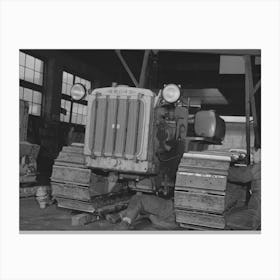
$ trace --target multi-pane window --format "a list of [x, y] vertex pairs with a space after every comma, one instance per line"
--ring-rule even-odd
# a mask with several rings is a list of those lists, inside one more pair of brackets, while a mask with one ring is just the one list
[[19, 76], [20, 82], [19, 95], [20, 99], [28, 101], [29, 105], [29, 114], [37, 116], [41, 115], [42, 94], [43, 86], [42, 88], [43, 82], [43, 74], [44, 62], [37, 58], [30, 55], [24, 53], [20, 51], [19, 54]]
[[29, 55], [22, 52], [20, 52], [20, 56], [19, 60], [20, 64], [19, 69], [20, 79], [32, 83], [39, 85], [43, 85], [43, 61], [39, 59]]
[[77, 104], [78, 103], [73, 103], [72, 116], [71, 122], [74, 123], [78, 124], [82, 124], [85, 125], [86, 123], [87, 109], [87, 105]]
[[42, 93], [37, 91], [26, 88], [20, 86], [19, 94], [21, 99], [25, 100], [29, 102], [29, 114], [35, 115], [36, 116], [40, 116], [41, 111]]
[[70, 92], [72, 85], [76, 83], [80, 83], [84, 85], [86, 89], [87, 90], [91, 88], [91, 82], [87, 80], [77, 76], [71, 74], [64, 71], [63, 73], [62, 82], [62, 89], [61, 108], [62, 108], [64, 112], [60, 114], [60, 120], [66, 122], [70, 122], [76, 124], [80, 124], [85, 125], [86, 123], [87, 109], [87, 95], [84, 101], [76, 101], [72, 100], [70, 96]]
[[71, 101], [65, 100], [66, 99], [61, 99], [61, 108], [65, 109], [65, 114], [61, 113], [60, 116], [60, 120], [65, 122], [69, 122], [70, 120], [71, 105]]

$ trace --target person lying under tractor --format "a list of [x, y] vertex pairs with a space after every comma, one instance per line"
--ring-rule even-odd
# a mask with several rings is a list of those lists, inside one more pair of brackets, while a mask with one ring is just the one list
[[258, 150], [253, 151], [253, 165], [242, 167], [230, 167], [227, 181], [234, 183], [240, 183], [244, 184], [251, 183], [251, 195], [247, 207], [233, 212], [232, 214], [228, 216], [228, 220], [227, 224], [229, 228], [254, 230], [260, 227], [261, 223], [261, 149], [256, 149]]
[[[116, 228], [116, 230], [126, 230], [133, 229], [133, 224], [139, 215], [142, 214], [147, 215], [151, 222], [159, 229], [170, 230], [178, 228], [175, 215], [173, 198], [166, 199], [154, 195], [142, 194], [137, 194], [132, 197], [126, 210], [120, 213], [107, 215], [108, 220], [113, 223], [119, 223]], [[253, 165], [242, 167], [229, 167], [228, 181], [235, 183], [242, 183], [242, 184], [251, 182], [251, 196], [249, 201], [247, 207], [239, 211], [234, 211], [228, 218], [228, 222], [229, 228], [255, 230], [260, 226], [261, 222], [261, 150], [259, 149], [253, 152]]]

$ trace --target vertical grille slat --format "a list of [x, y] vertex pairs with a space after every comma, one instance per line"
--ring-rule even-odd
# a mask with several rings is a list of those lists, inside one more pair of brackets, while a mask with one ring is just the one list
[[115, 130], [117, 129], [116, 124], [117, 103], [117, 99], [115, 95], [112, 99], [112, 97], [108, 98], [108, 109], [107, 118], [106, 133], [104, 149], [104, 155], [107, 156], [112, 156], [113, 152], [114, 145], [115, 139]]
[[106, 120], [106, 116], [107, 110], [106, 111], [107, 103], [106, 105], [107, 101], [106, 98], [103, 98], [99, 97], [97, 101], [96, 120], [96, 124], [95, 143], [94, 154], [97, 156], [101, 156], [102, 154], [104, 140], [105, 132], [105, 128], [106, 122], [103, 121]]
[[138, 123], [138, 127], [137, 132], [138, 130], [137, 138], [136, 155], [140, 153], [142, 142], [143, 129], [144, 113], [144, 105], [142, 101], [140, 99], [139, 102], [139, 112]]
[[[113, 146], [112, 151], [113, 155], [115, 153], [116, 141], [117, 134], [117, 130], [120, 129], [120, 124], [119, 125], [117, 121], [119, 110], [119, 96], [117, 96], [116, 101], [116, 109], [115, 116], [114, 121], [115, 119], [115, 124], [116, 128], [114, 129], [113, 136]], [[118, 124], [119, 126], [117, 126]]]
[[129, 159], [133, 159], [135, 156], [136, 145], [137, 135], [137, 126], [139, 114], [139, 100], [137, 99], [131, 99], [130, 102], [128, 117], [127, 133], [126, 137], [125, 156]]
[[102, 148], [101, 155], [104, 155], [105, 143], [107, 136], [107, 121], [108, 117], [109, 101], [109, 97], [107, 94], [105, 101], [106, 99], [105, 106], [105, 119], [103, 121], [105, 127], [104, 128], [104, 133], [103, 137]]
[[89, 129], [90, 133], [89, 134], [89, 148], [92, 153], [94, 149], [95, 130], [96, 131], [95, 127], [96, 125], [96, 112], [97, 102], [96, 98], [95, 98], [92, 103], [91, 112], [91, 119]]
[[115, 150], [115, 154], [113, 154], [117, 157], [122, 157], [124, 152], [125, 143], [126, 135], [127, 122], [128, 116], [128, 98], [120, 98], [119, 101], [119, 105], [117, 117], [117, 124], [121, 125], [120, 126], [116, 131], [116, 137]]

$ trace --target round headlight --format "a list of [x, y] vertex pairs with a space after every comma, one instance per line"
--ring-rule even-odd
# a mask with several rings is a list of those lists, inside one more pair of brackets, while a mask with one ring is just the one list
[[162, 95], [165, 101], [169, 103], [173, 103], [177, 101], [180, 97], [180, 90], [178, 86], [174, 84], [167, 84], [169, 85], [165, 86], [162, 92]]
[[86, 93], [86, 91], [85, 87], [81, 84], [78, 83], [73, 85], [70, 91], [70, 96], [71, 94], [72, 99], [76, 100], [80, 100], [83, 99]]

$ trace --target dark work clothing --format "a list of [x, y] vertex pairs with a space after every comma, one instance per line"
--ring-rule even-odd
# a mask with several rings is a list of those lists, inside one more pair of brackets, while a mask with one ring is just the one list
[[161, 198], [154, 195], [139, 194], [132, 197], [126, 210], [122, 215], [122, 217], [128, 217], [131, 221], [133, 223], [139, 214], [144, 214], [149, 215], [150, 220], [156, 225], [163, 228], [174, 227], [176, 226], [175, 219], [174, 205], [173, 200]]
[[252, 194], [250, 199], [249, 201], [248, 208], [258, 210], [258, 215], [260, 215], [261, 211], [261, 163], [257, 163], [252, 166], [242, 167], [233, 167], [229, 169], [228, 180], [232, 182], [247, 183], [251, 182], [251, 190]]
[[158, 156], [160, 163], [159, 169], [161, 175], [166, 176], [169, 182], [171, 182], [172, 187], [175, 183], [176, 178], [176, 174], [178, 167], [178, 166], [185, 151], [185, 142], [180, 140], [171, 140], [173, 141], [168, 141], [165, 143], [171, 147], [172, 147], [170, 151], [165, 151], [158, 155]]
[[237, 212], [233, 214], [228, 218], [229, 224], [236, 224], [243, 225], [245, 229], [256, 229], [260, 226], [261, 220], [261, 163], [257, 163], [252, 166], [242, 167], [233, 167], [229, 169], [228, 180], [232, 182], [247, 183], [251, 182], [251, 196], [249, 200], [248, 207], [247, 209], [240, 212]]
[[260, 184], [261, 176], [261, 163], [258, 163], [251, 166], [237, 167], [232, 167], [229, 169], [228, 180], [232, 182], [246, 183], [255, 181], [256, 184]]

